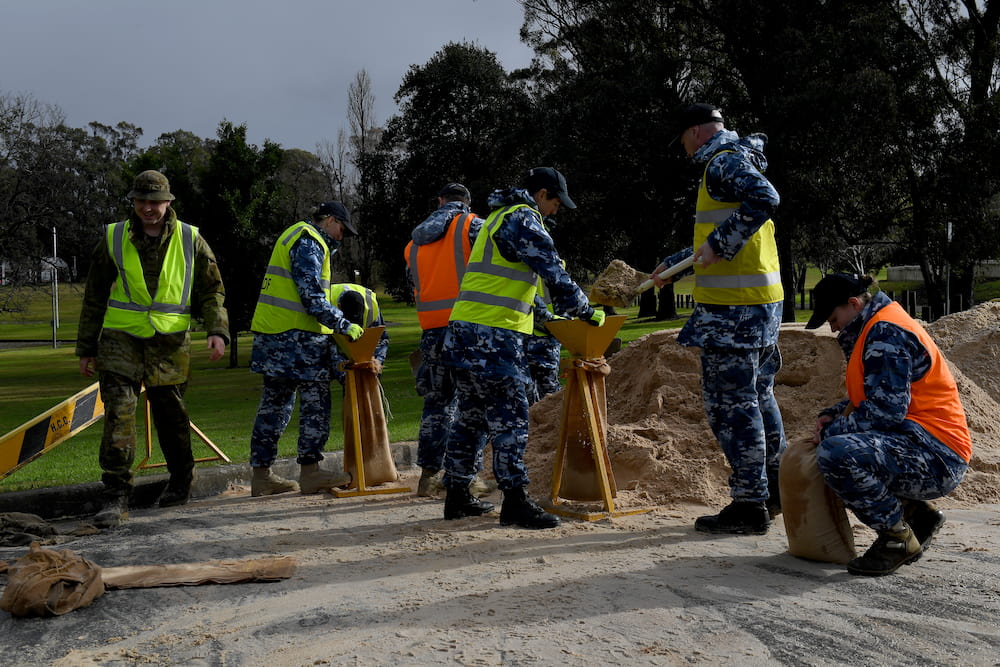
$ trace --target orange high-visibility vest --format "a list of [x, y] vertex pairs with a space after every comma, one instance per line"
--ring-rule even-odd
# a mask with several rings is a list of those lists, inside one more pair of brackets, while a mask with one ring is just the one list
[[417, 245], [410, 241], [403, 252], [413, 281], [419, 324], [423, 330], [447, 326], [471, 252], [469, 237], [470, 225], [476, 214], [470, 213], [459, 213], [451, 221], [445, 234], [438, 240], [426, 245]]
[[911, 399], [906, 418], [917, 422], [936, 438], [948, 446], [967, 462], [971, 459], [972, 444], [964, 410], [959, 397], [956, 383], [938, 347], [920, 324], [911, 318], [898, 303], [894, 302], [880, 309], [864, 327], [853, 349], [846, 373], [846, 384], [850, 401], [856, 408], [865, 399], [863, 357], [864, 344], [870, 329], [876, 322], [883, 321], [889, 322], [915, 334], [931, 356], [931, 367], [924, 377], [910, 385]]

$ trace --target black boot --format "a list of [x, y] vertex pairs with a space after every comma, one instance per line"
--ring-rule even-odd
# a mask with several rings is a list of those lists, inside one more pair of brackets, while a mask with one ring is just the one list
[[176, 478], [172, 475], [165, 490], [161, 495], [158, 502], [159, 507], [164, 508], [186, 504], [190, 498], [193, 473], [181, 474]]
[[922, 555], [922, 549], [912, 529], [902, 521], [900, 526], [895, 530], [881, 531], [876, 540], [864, 555], [853, 559], [847, 563], [847, 571], [853, 575], [872, 576], [883, 576], [896, 571], [901, 565], [915, 563]]
[[553, 528], [560, 525], [560, 519], [556, 516], [546, 512], [529, 497], [523, 487], [505, 490], [500, 516], [500, 525], [515, 525], [529, 529], [544, 529]]
[[944, 514], [929, 502], [922, 500], [902, 499], [904, 511], [903, 517], [906, 524], [910, 526], [914, 535], [923, 549], [927, 549], [933, 538], [945, 521]]
[[103, 506], [94, 516], [92, 520], [94, 525], [98, 528], [111, 528], [116, 527], [128, 517], [128, 496], [124, 495], [115, 495], [106, 497]]
[[768, 485], [769, 498], [766, 502], [766, 506], [768, 511], [769, 517], [772, 521], [782, 512], [781, 506], [780, 487], [778, 480], [776, 479], [772, 481], [769, 480]]
[[466, 486], [461, 488], [448, 488], [447, 490], [444, 508], [444, 519], [451, 520], [474, 516], [479, 516], [490, 512], [495, 508], [492, 503], [480, 500], [471, 494]]
[[767, 533], [770, 523], [768, 510], [764, 502], [746, 501], [733, 501], [717, 515], [703, 516], [696, 520], [695, 527], [696, 531], [718, 534], [745, 534], [762, 535]]

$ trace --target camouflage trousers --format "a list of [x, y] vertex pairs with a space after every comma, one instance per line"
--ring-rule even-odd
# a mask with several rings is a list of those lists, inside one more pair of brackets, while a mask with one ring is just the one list
[[437, 470], [442, 469], [449, 432], [456, 413], [456, 396], [455, 387], [451, 377], [451, 369], [442, 363], [441, 348], [446, 328], [424, 330], [420, 343], [422, 361], [416, 375], [416, 391], [424, 400], [418, 438], [417, 464], [422, 468]]
[[506, 376], [487, 376], [461, 368], [451, 368], [458, 398], [457, 413], [450, 432], [444, 462], [445, 474], [443, 482], [447, 488], [460, 488], [467, 487], [479, 469], [487, 442], [492, 442], [493, 456], [493, 472], [499, 488], [505, 490], [526, 486], [529, 482], [524, 456], [528, 438], [528, 404], [524, 383]]
[[542, 398], [561, 389], [559, 380], [561, 344], [557, 339], [551, 336], [526, 336], [525, 354], [532, 381], [527, 390], [529, 405], [533, 404]]
[[908, 433], [873, 432], [844, 434], [827, 437], [817, 446], [817, 464], [827, 483], [863, 523], [877, 531], [889, 530], [902, 519], [903, 511], [900, 499], [930, 500], [950, 493], [961, 481], [968, 467], [966, 462], [948, 447], [922, 430]]
[[729, 480], [730, 492], [733, 499], [743, 501], [766, 501], [769, 497], [769, 486], [777, 488], [780, 458], [786, 446], [782, 418], [773, 391], [774, 377], [781, 367], [781, 357], [777, 345], [762, 348], [742, 349], [704, 348], [702, 352], [702, 387], [704, 406], [708, 422], [723, 451], [732, 471]]
[[331, 408], [330, 380], [311, 381], [277, 377], [264, 375], [261, 398], [251, 436], [250, 449], [251, 467], [270, 467], [277, 458], [279, 440], [290, 421], [297, 392], [299, 396], [299, 435], [297, 445], [297, 462], [301, 465], [316, 463], [323, 460], [323, 450], [329, 437]]
[[[105, 496], [130, 496], [133, 484], [132, 466], [134, 462], [137, 438], [136, 410], [142, 383], [115, 373], [103, 372], [99, 374], [100, 391], [105, 410], [103, 435], [99, 455]], [[190, 435], [190, 421], [183, 397], [188, 383], [147, 387], [145, 391], [158, 441], [172, 480], [183, 481], [192, 477], [194, 465]]]

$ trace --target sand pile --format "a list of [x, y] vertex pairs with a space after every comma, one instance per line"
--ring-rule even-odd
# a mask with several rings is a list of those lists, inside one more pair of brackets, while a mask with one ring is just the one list
[[970, 309], [941, 318], [926, 327], [945, 355], [969, 377], [996, 401], [1000, 402], [1000, 299], [981, 304]]
[[[677, 330], [664, 330], [634, 341], [610, 360], [612, 372], [606, 379], [608, 416], [608, 448], [619, 492], [617, 502], [621, 507], [697, 503], [717, 507], [727, 502], [729, 468], [705, 420], [701, 397], [699, 351], [677, 345]], [[817, 413], [846, 396], [843, 384], [844, 358], [832, 335], [807, 331], [793, 325], [782, 329], [779, 343], [784, 365], [776, 380], [776, 392], [789, 441], [811, 435]], [[953, 367], [972, 431], [974, 447], [972, 469], [951, 499], [961, 503], [1000, 502], [1000, 427], [996, 424], [1000, 409], [998, 402], [965, 374], [965, 367], [979, 364], [970, 353], [975, 344], [968, 340], [969, 358], [957, 359]], [[528, 462], [535, 494], [547, 498], [551, 482], [554, 452], [559, 440], [562, 392], [547, 397], [532, 407]], [[957, 320], [949, 328], [954, 339], [966, 339]], [[986, 329], [982, 335], [996, 335]]]

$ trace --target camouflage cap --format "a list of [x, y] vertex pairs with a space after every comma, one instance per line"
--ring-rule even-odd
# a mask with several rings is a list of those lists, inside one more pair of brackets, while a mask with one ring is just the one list
[[128, 194], [129, 199], [143, 199], [157, 201], [171, 201], [176, 198], [170, 193], [170, 187], [169, 182], [166, 176], [158, 171], [154, 170], [147, 170], [140, 173], [135, 177], [132, 190]]

